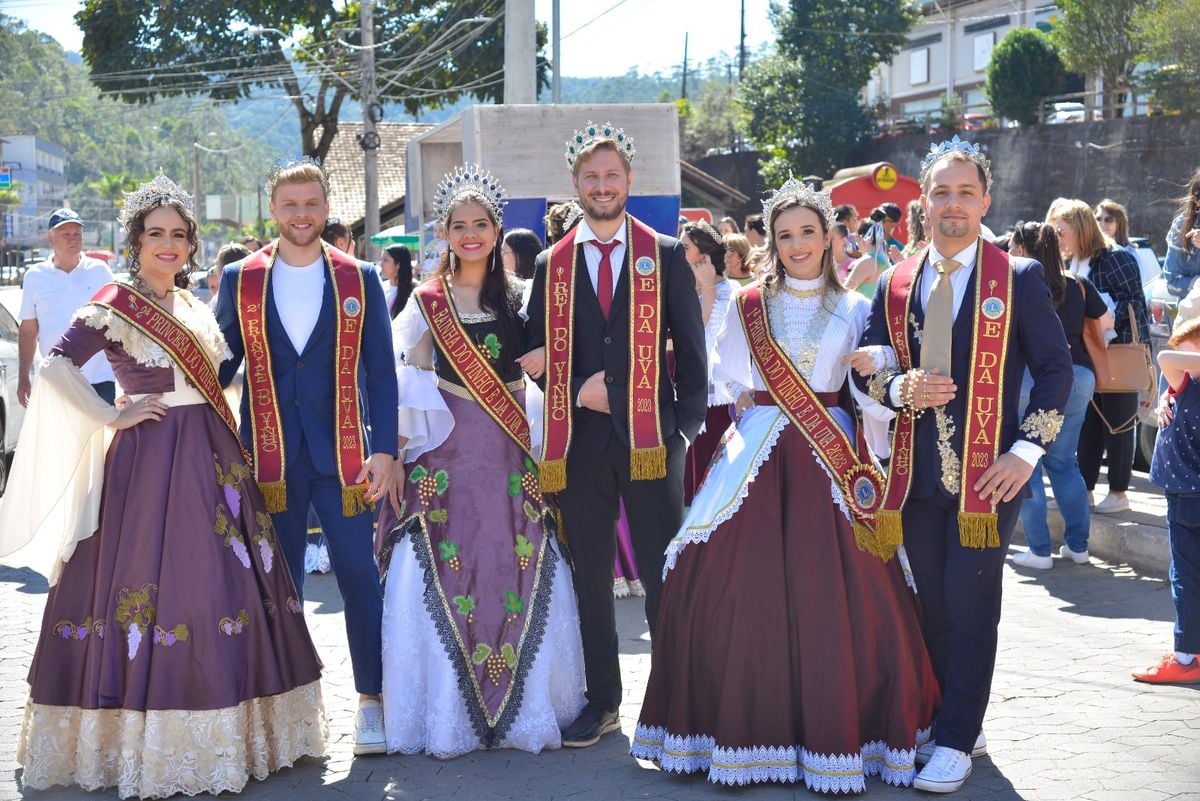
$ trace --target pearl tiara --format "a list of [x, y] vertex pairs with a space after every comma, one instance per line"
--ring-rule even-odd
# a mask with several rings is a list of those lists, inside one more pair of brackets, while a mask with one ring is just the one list
[[456, 200], [469, 193], [480, 196], [496, 219], [498, 225], [503, 223], [503, 208], [506, 201], [505, 191], [496, 178], [475, 164], [466, 164], [457, 167], [451, 172], [445, 175], [435, 191], [434, 202], [436, 215], [442, 222], [446, 222]]
[[566, 144], [565, 158], [569, 167], [573, 169], [580, 153], [595, 142], [603, 140], [610, 140], [615, 144], [618, 150], [628, 163], [632, 162], [636, 149], [631, 138], [620, 128], [615, 127], [609, 121], [600, 126], [590, 121], [585, 127], [575, 132]]
[[815, 210], [824, 220], [827, 230], [835, 223], [835, 216], [829, 193], [815, 190], [807, 184], [792, 177], [791, 177], [777, 190], [771, 193], [763, 202], [763, 219], [767, 227], [767, 240], [771, 241], [773, 237], [771, 226], [773, 210], [785, 201], [795, 199], [801, 205]]
[[132, 221], [154, 208], [176, 201], [191, 215], [193, 211], [193, 198], [179, 186], [164, 175], [160, 174], [154, 180], [141, 184], [134, 192], [123, 193], [124, 199], [123, 207], [118, 217], [119, 223], [127, 229]]
[[986, 180], [985, 189], [990, 188], [992, 181], [992, 176], [990, 170], [990, 162], [984, 154], [979, 146], [968, 141], [960, 139], [958, 135], [954, 135], [952, 139], [936, 144], [931, 144], [929, 153], [924, 157], [921, 166], [921, 183], [924, 187], [927, 178], [934, 165], [943, 158], [952, 154], [959, 153], [963, 155], [982, 169]]

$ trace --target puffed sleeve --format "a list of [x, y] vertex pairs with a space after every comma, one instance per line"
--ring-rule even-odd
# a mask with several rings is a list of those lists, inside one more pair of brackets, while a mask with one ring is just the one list
[[398, 434], [407, 441], [400, 456], [406, 464], [435, 449], [445, 442], [454, 426], [454, 420], [437, 385], [437, 378], [433, 368], [433, 353], [432, 338], [414, 293], [392, 323], [393, 344], [399, 393]]
[[740, 393], [754, 388], [754, 371], [749, 348], [740, 319], [740, 314], [736, 300], [731, 299], [726, 309], [724, 323], [720, 330], [711, 360], [710, 372], [713, 384], [714, 402], [718, 404], [735, 402]]
[[[862, 420], [864, 435], [868, 446], [881, 460], [890, 457], [890, 446], [889, 423], [896, 416], [894, 411], [876, 401], [858, 387], [852, 380], [850, 384], [852, 394], [862, 413]], [[871, 303], [864, 298], [861, 302], [852, 303], [850, 321], [851, 337], [849, 347], [852, 351], [856, 342], [860, 341], [870, 319]], [[891, 348], [881, 349], [887, 346], [881, 346], [880, 352], [876, 356], [876, 367], [879, 368], [882, 356], [886, 367]]]

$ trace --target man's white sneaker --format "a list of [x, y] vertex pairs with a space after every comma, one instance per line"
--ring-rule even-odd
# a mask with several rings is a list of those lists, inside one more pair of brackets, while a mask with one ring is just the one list
[[[919, 765], [923, 765], [929, 762], [938, 747], [935, 740], [931, 739], [916, 749], [915, 763]], [[973, 759], [987, 754], [987, 742], [985, 734], [981, 731], [970, 754]]]
[[972, 771], [972, 763], [968, 754], [948, 747], [937, 747], [929, 761], [916, 777], [912, 785], [917, 789], [935, 793], [951, 793], [961, 788]]
[[1077, 564], [1089, 564], [1089, 553], [1086, 549], [1080, 552], [1073, 551], [1068, 545], [1064, 544], [1060, 549], [1060, 557], [1063, 559], [1069, 559]]
[[386, 753], [386, 741], [383, 722], [383, 710], [379, 701], [373, 700], [363, 700], [360, 704], [355, 721], [355, 741], [352, 753], [357, 756]]
[[1131, 508], [1127, 497], [1118, 497], [1110, 493], [1094, 507], [1093, 512], [1100, 514], [1112, 514], [1127, 511]]
[[1053, 566], [1052, 556], [1042, 556], [1035, 554], [1031, 551], [1027, 551], [1014, 554], [1012, 558], [1013, 564], [1021, 567], [1042, 570], [1050, 570]]

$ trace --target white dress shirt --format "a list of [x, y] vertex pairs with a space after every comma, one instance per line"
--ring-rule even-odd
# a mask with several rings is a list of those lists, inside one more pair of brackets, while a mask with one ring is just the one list
[[277, 257], [271, 277], [272, 294], [283, 326], [297, 354], [302, 353], [317, 323], [323, 301], [325, 278], [324, 259], [320, 256], [315, 262], [303, 267], [295, 267]]
[[[584, 255], [593, 289], [597, 291], [598, 297], [598, 280], [600, 263], [602, 256], [601, 251], [593, 244], [601, 239], [592, 231], [585, 218], [578, 223], [575, 244], [589, 243], [584, 249]], [[610, 259], [612, 270], [612, 290], [614, 297], [616, 287], [625, 263], [626, 245], [625, 241], [626, 227], [623, 223], [611, 240], [618, 243], [611, 252]]]

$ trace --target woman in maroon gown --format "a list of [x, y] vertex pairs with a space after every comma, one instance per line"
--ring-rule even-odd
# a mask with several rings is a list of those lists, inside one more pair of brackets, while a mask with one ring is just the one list
[[[115, 785], [121, 798], [240, 791], [247, 781], [324, 751], [326, 733], [319, 682], [320, 665], [266, 508], [229, 421], [200, 388], [227, 351], [209, 308], [174, 284], [174, 276], [190, 264], [198, 243], [189, 197], [162, 176], [127, 197], [123, 219], [136, 269], [130, 284], [109, 285], [81, 309], [40, 372], [23, 435], [38, 446], [21, 449], [0, 519], [0, 554], [29, 541], [49, 543], [51, 587], [29, 676], [30, 692], [18, 749], [25, 788], [72, 784], [91, 790]], [[128, 401], [118, 412], [93, 392], [77, 369], [100, 350], [108, 357]], [[186, 348], [185, 339], [202, 363], [181, 358], [165, 341]], [[106, 426], [117, 430], [106, 450]]]

